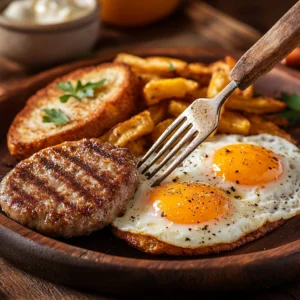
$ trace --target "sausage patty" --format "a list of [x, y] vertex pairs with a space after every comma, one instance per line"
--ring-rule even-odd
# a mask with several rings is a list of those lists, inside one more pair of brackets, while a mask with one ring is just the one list
[[4, 212], [11, 218], [23, 225], [48, 235], [68, 237], [86, 235], [109, 224], [119, 215], [124, 212], [128, 200], [134, 195], [138, 182], [138, 172], [134, 157], [127, 149], [116, 147], [110, 144], [102, 144], [96, 139], [84, 139], [76, 142], [68, 142], [42, 150], [29, 158], [19, 163], [2, 181], [0, 187], [0, 204]]

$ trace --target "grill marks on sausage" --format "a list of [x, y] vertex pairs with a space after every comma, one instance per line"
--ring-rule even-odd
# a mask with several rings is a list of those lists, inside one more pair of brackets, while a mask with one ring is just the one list
[[46, 193], [47, 193], [52, 196], [55, 200], [59, 202], [63, 202], [64, 201], [64, 197], [61, 194], [57, 193], [57, 191], [50, 187], [47, 181], [40, 178], [39, 178], [31, 172], [28, 170], [20, 170], [18, 174], [18, 175], [22, 180], [27, 181], [28, 181], [41, 190]]
[[42, 156], [40, 156], [40, 160], [46, 169], [54, 171], [59, 177], [58, 178], [63, 181], [70, 184], [70, 187], [74, 190], [78, 192], [86, 201], [91, 200], [99, 207], [103, 205], [104, 200], [96, 195], [90, 190], [81, 185], [74, 175], [67, 171], [63, 170], [64, 169], [52, 161]]
[[[58, 179], [67, 183], [70, 187], [81, 195], [86, 200], [88, 198], [94, 201], [98, 206], [103, 204], [103, 199], [98, 197], [91, 191], [82, 186], [71, 173], [64, 170], [58, 165], [52, 161], [40, 155], [40, 159], [45, 168], [53, 171], [60, 176]], [[103, 189], [106, 189], [109, 195], [113, 195], [114, 189], [115, 180], [108, 172], [102, 172], [101, 175], [97, 174], [96, 170], [79, 158], [75, 156], [70, 155], [60, 148], [53, 148], [52, 150], [57, 154], [63, 157], [67, 161], [69, 161], [83, 170], [100, 184]], [[49, 181], [35, 175], [28, 169], [21, 169], [18, 173], [18, 177], [25, 182], [29, 182], [34, 186], [55, 199], [59, 203], [64, 203], [67, 207], [76, 208], [76, 205], [68, 201], [63, 194], [59, 193], [55, 188], [50, 186]], [[12, 189], [16, 194], [14, 198], [14, 203], [19, 203], [30, 202], [30, 206], [38, 202], [38, 199], [19, 188], [12, 182]], [[100, 155], [119, 163], [124, 163], [123, 159], [120, 159], [113, 155], [109, 155], [104, 151], [96, 146], [95, 144], [90, 143], [93, 147], [91, 149], [97, 149]], [[89, 213], [89, 208], [85, 209], [82, 208], [81, 211], [83, 214], [86, 209], [86, 213]]]
[[112, 151], [107, 151], [100, 145], [91, 141], [92, 140], [88, 140], [86, 141], [85, 142], [85, 146], [90, 150], [97, 153], [100, 157], [109, 159], [110, 160], [114, 163], [118, 165], [122, 165], [126, 164], [126, 161], [124, 157], [115, 155], [110, 152]]
[[21, 205], [24, 203], [24, 199], [28, 200], [26, 202], [30, 207], [34, 207], [38, 202], [38, 199], [37, 199], [30, 194], [28, 193], [15, 182], [13, 180], [9, 180], [8, 183], [8, 187], [7, 192], [8, 192], [10, 197], [12, 200], [10, 206], [17, 205]]
[[130, 171], [128, 168], [128, 162], [126, 158], [127, 156], [126, 154], [122, 155], [120, 155], [120, 149], [117, 154], [117, 156], [114, 152], [113, 148], [110, 147], [110, 145], [106, 144], [104, 146], [91, 140], [85, 140], [84, 143], [85, 147], [94, 153], [98, 153], [100, 161], [102, 158], [110, 160], [111, 165], [112, 164], [116, 164], [117, 168], [122, 169], [122, 170], [124, 174], [124, 184], [126, 184], [131, 181], [130, 180], [129, 175], [130, 175]]
[[73, 164], [78, 166], [84, 170], [87, 174], [93, 178], [101, 185], [103, 185], [104, 189], [111, 190], [109, 191], [113, 192], [113, 188], [112, 184], [115, 184], [115, 179], [108, 173], [104, 171], [102, 171], [100, 175], [96, 173], [100, 173], [98, 172], [88, 164], [86, 163], [81, 159], [75, 156], [72, 156], [60, 148], [54, 148], [53, 151], [59, 155], [63, 157], [68, 161], [71, 161]]
[[46, 194], [48, 194], [55, 199], [58, 203], [62, 203], [63, 201], [64, 205], [65, 205], [69, 207], [74, 208], [77, 206], [72, 203], [67, 201], [64, 196], [60, 193], [53, 187], [49, 186], [49, 181], [42, 179], [42, 178], [35, 175], [29, 170], [26, 170], [23, 169], [19, 170], [18, 175], [22, 180], [26, 182], [28, 181]]

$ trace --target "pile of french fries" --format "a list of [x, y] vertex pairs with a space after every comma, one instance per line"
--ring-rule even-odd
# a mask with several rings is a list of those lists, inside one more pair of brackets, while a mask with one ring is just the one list
[[[173, 121], [197, 98], [213, 98], [229, 83], [230, 79], [229, 73], [236, 63], [235, 59], [229, 56], [223, 61], [217, 61], [208, 65], [199, 62], [189, 63], [178, 59], [166, 57], [151, 57], [143, 58], [128, 54], [121, 53], [115, 58], [115, 62], [121, 62], [127, 64], [138, 77], [140, 84], [140, 113], [128, 120], [115, 126], [99, 139], [119, 146], [128, 148], [137, 156], [143, 155]], [[226, 102], [221, 114], [220, 122], [216, 133], [229, 134], [252, 135], [264, 133], [280, 136], [294, 143], [293, 139], [283, 128], [288, 126], [288, 121], [274, 113], [284, 110], [287, 106], [284, 102], [268, 97], [254, 97], [253, 85], [243, 91], [237, 89]]]

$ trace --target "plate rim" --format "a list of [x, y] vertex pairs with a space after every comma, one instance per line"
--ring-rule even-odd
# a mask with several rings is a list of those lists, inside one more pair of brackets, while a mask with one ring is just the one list
[[[243, 254], [233, 255], [221, 257], [211, 257], [199, 256], [184, 260], [174, 259], [144, 259], [118, 256], [90, 250], [67, 244], [49, 237], [43, 235], [25, 227], [10, 219], [5, 215], [0, 212], [0, 237], [5, 241], [9, 235], [12, 239], [9, 243], [17, 245], [20, 250], [22, 245], [26, 249], [30, 248], [27, 244], [29, 240], [46, 251], [53, 251], [59, 256], [55, 259], [61, 263], [65, 263], [63, 260], [68, 256], [74, 263], [91, 264], [97, 268], [114, 268], [120, 272], [135, 271], [147, 269], [157, 272], [172, 272], [176, 269], [180, 268], [183, 272], [194, 271], [206, 271], [212, 269], [216, 271], [228, 269], [237, 269], [237, 267], [248, 267], [257, 266], [263, 263], [266, 269], [272, 269], [274, 262], [283, 259], [289, 267], [295, 261], [300, 262], [300, 240], [294, 241], [271, 249]], [[135, 47], [112, 51], [98, 55], [94, 58], [75, 62], [57, 67], [41, 73], [30, 78], [20, 86], [20, 90], [36, 84], [50, 73], [53, 75], [68, 72], [72, 69], [111, 60], [118, 53], [127, 51], [140, 56], [155, 55], [166, 53], [172, 56], [205, 56], [212, 57], [230, 55], [239, 56], [238, 52], [224, 50], [220, 49], [197, 47], [177, 47], [143, 48]], [[296, 76], [287, 68], [283, 66], [277, 66], [276, 70], [292, 76], [293, 80], [300, 83], [300, 75]], [[0, 245], [0, 253], [12, 260], [18, 262], [19, 258], [12, 258]], [[12, 91], [7, 93], [0, 101], [4, 101], [14, 96], [17, 91]], [[300, 276], [300, 268], [299, 268], [286, 277]]]
[[[74, 249], [79, 254], [79, 258], [83, 257], [82, 253], [78, 252], [83, 252], [89, 255], [84, 255], [83, 261], [89, 261], [95, 263], [99, 263], [99, 258], [105, 258], [99, 264], [105, 264], [109, 263], [109, 266], [119, 266], [132, 268], [132, 264], [128, 264], [127, 261], [133, 262], [137, 260], [144, 263], [150, 263], [147, 265], [153, 267], [157, 263], [159, 264], [160, 270], [174, 270], [174, 268], [169, 268], [175, 264], [179, 264], [182, 270], [198, 269], [195, 263], [200, 262], [205, 264], [212, 261], [216, 261], [216, 268], [221, 265], [225, 267], [239, 263], [244, 265], [251, 264], [257, 261], [256, 257], [259, 253], [260, 258], [258, 259], [265, 262], [272, 261], [275, 259], [283, 256], [282, 253], [286, 256], [292, 256], [295, 254], [300, 254], [300, 240], [296, 241], [277, 247], [271, 249], [243, 254], [231, 255], [230, 258], [234, 258], [234, 262], [228, 263], [228, 256], [220, 257], [215, 257], [197, 256], [182, 260], [176, 258], [176, 256], [168, 256], [174, 258], [174, 260], [167, 260], [161, 259], [162, 255], [158, 260], [126, 257], [108, 254], [82, 248], [68, 244], [51, 237], [45, 236], [26, 227], [9, 218], [1, 212], [0, 217], [0, 228], [4, 227], [9, 231], [11, 231], [18, 235], [19, 234], [18, 230], [26, 230], [26, 234], [30, 235], [32, 239], [28, 239], [27, 236], [21, 235], [23, 239], [28, 240], [46, 249], [55, 249], [61, 254], [67, 255], [69, 254], [68, 250]], [[53, 243], [59, 247], [50, 247], [46, 244], [48, 240], [53, 241]], [[186, 268], [185, 264], [192, 262], [194, 266]], [[110, 260], [106, 262], [106, 258], [113, 258], [114, 262]], [[245, 255], [248, 258], [246, 262], [243, 259]], [[282, 252], [283, 249], [288, 249], [284, 252]], [[13, 226], [17, 230], [12, 230]], [[165, 266], [160, 266], [162, 262]], [[93, 259], [91, 258], [94, 256], [98, 256]], [[4, 219], [4, 225], [1, 220]], [[6, 224], [11, 224], [11, 226], [7, 226]], [[1, 229], [0, 231], [0, 237], [1, 235]], [[227, 260], [227, 264], [223, 264], [226, 262]], [[42, 240], [46, 239], [45, 242]]]

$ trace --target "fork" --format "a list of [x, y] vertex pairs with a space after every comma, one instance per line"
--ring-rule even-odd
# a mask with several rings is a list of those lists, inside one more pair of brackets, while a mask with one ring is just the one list
[[[221, 109], [227, 98], [238, 88], [243, 90], [253, 83], [260, 77], [268, 72], [296, 47], [300, 44], [300, 0], [274, 25], [274, 26], [243, 55], [231, 71], [230, 76], [232, 80], [215, 98], [209, 99], [201, 98], [194, 101], [164, 132], [148, 151], [138, 164], [140, 169], [143, 165], [142, 173], [147, 175], [149, 180], [153, 178], [177, 153], [178, 155], [167, 167], [159, 178], [155, 180], [152, 186], [157, 186], [178, 166], [208, 137], [217, 129], [220, 117]], [[162, 159], [154, 169], [150, 171], [151, 168], [161, 157]], [[149, 158], [151, 158], [150, 162], [146, 163]]]

